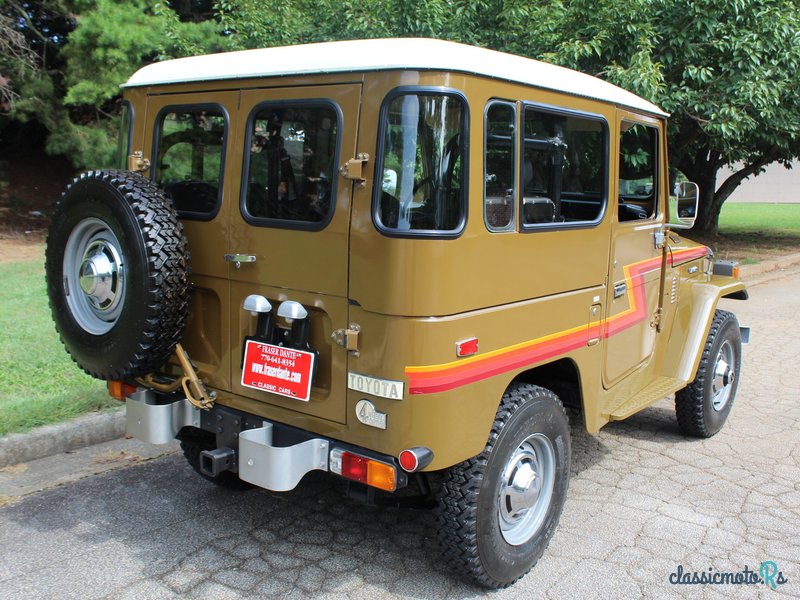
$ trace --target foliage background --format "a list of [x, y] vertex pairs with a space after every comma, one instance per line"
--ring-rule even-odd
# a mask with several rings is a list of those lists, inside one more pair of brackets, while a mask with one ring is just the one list
[[[671, 166], [699, 184], [703, 193], [697, 229], [714, 234], [722, 204], [743, 179], [758, 173], [773, 161], [788, 165], [800, 152], [800, 0], [541, 0], [429, 0], [423, 3], [409, 0], [181, 0], [150, 2], [143, 0], [0, 0], [0, 156], [37, 143], [53, 155], [66, 155], [76, 168], [111, 165], [119, 111], [119, 86], [138, 68], [152, 61], [194, 54], [339, 39], [398, 36], [434, 37], [478, 45], [550, 61], [596, 75], [643, 96], [672, 113], [669, 132]], [[734, 163], [735, 173], [723, 181], [716, 181], [719, 168]]]

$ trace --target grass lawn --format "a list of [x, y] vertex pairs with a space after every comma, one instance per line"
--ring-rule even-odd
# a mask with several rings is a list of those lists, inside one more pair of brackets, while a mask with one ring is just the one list
[[0, 436], [13, 432], [25, 431], [33, 427], [62, 421], [86, 412], [120, 405], [116, 401], [107, 396], [104, 383], [85, 375], [69, 357], [57, 336], [51, 317], [45, 290], [42, 259], [9, 262], [0, 261]]
[[725, 203], [722, 208], [719, 225], [721, 233], [734, 233], [751, 232], [772, 233], [800, 237], [800, 204], [729, 203]]
[[719, 235], [712, 239], [697, 239], [711, 247], [719, 258], [737, 260], [744, 264], [755, 263], [785, 255], [800, 252], [800, 204], [736, 203], [723, 204], [719, 224]]

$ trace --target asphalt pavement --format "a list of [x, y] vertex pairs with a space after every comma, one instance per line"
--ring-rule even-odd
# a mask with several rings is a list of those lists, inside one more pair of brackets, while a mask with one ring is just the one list
[[[666, 399], [625, 421], [610, 424], [597, 435], [587, 435], [574, 418], [572, 476], [564, 513], [551, 544], [533, 571], [509, 589], [490, 593], [459, 581], [443, 566], [433, 538], [434, 522], [430, 513], [405, 509], [367, 507], [345, 498], [342, 480], [312, 473], [292, 492], [279, 494], [258, 490], [231, 493], [199, 479], [172, 446], [152, 447], [130, 440], [119, 440], [0, 469], [0, 598], [134, 598], [472, 598], [711, 598], [800, 597], [800, 380], [797, 373], [800, 356], [800, 269], [794, 268], [750, 285], [750, 302], [724, 301], [752, 331], [752, 343], [745, 347], [739, 390], [729, 421], [719, 435], [707, 440], [686, 439], [677, 430], [672, 403]], [[673, 584], [688, 574], [740, 574], [745, 570], [787, 580], [773, 590], [768, 584]]]

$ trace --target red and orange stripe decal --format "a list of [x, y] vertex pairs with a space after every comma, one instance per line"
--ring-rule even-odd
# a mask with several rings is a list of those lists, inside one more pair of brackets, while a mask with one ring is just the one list
[[[624, 267], [625, 278], [629, 291], [630, 305], [626, 310], [608, 319], [604, 323], [597, 321], [482, 354], [439, 365], [405, 367], [405, 373], [409, 380], [409, 394], [426, 394], [446, 391], [500, 374], [547, 360], [585, 346], [589, 339], [612, 336], [648, 318], [644, 288], [644, 278], [647, 273], [660, 268], [661, 258], [657, 257], [628, 265]], [[671, 266], [707, 255], [707, 248], [703, 246], [670, 252], [669, 258]]]

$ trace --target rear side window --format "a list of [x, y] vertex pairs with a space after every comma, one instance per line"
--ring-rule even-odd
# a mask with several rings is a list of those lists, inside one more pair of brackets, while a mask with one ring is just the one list
[[516, 134], [515, 130], [516, 112], [515, 105], [507, 102], [492, 102], [486, 110], [485, 127], [485, 196], [485, 222], [490, 231], [506, 231], [515, 229], [515, 162]]
[[131, 145], [133, 118], [133, 111], [130, 103], [125, 100], [122, 104], [119, 125], [115, 165], [119, 170], [126, 170], [128, 158], [131, 152]]
[[604, 212], [607, 165], [607, 127], [605, 121], [587, 116], [550, 112], [529, 107], [525, 110], [521, 176], [523, 194], [521, 212], [523, 226], [558, 223], [577, 224], [598, 222]]
[[329, 221], [335, 205], [335, 192], [339, 121], [339, 112], [333, 105], [271, 104], [257, 107], [251, 117], [248, 132], [246, 183], [243, 189], [243, 213], [249, 221], [259, 224], [308, 229], [320, 229]]
[[656, 128], [637, 123], [623, 121], [621, 127], [619, 167], [619, 198], [618, 213], [619, 221], [632, 221], [654, 217], [657, 205], [657, 166], [658, 132]]
[[414, 93], [394, 93], [384, 102], [377, 175], [380, 183], [376, 187], [375, 219], [379, 229], [389, 234], [406, 235], [455, 235], [462, 229], [465, 221], [465, 193], [466, 105], [461, 97], [451, 93], [414, 91]]
[[227, 126], [226, 115], [220, 107], [183, 107], [164, 109], [157, 123], [156, 142], [157, 146], [155, 175], [156, 181], [172, 199], [181, 217], [204, 219], [212, 218], [218, 210], [222, 186], [223, 160]]

